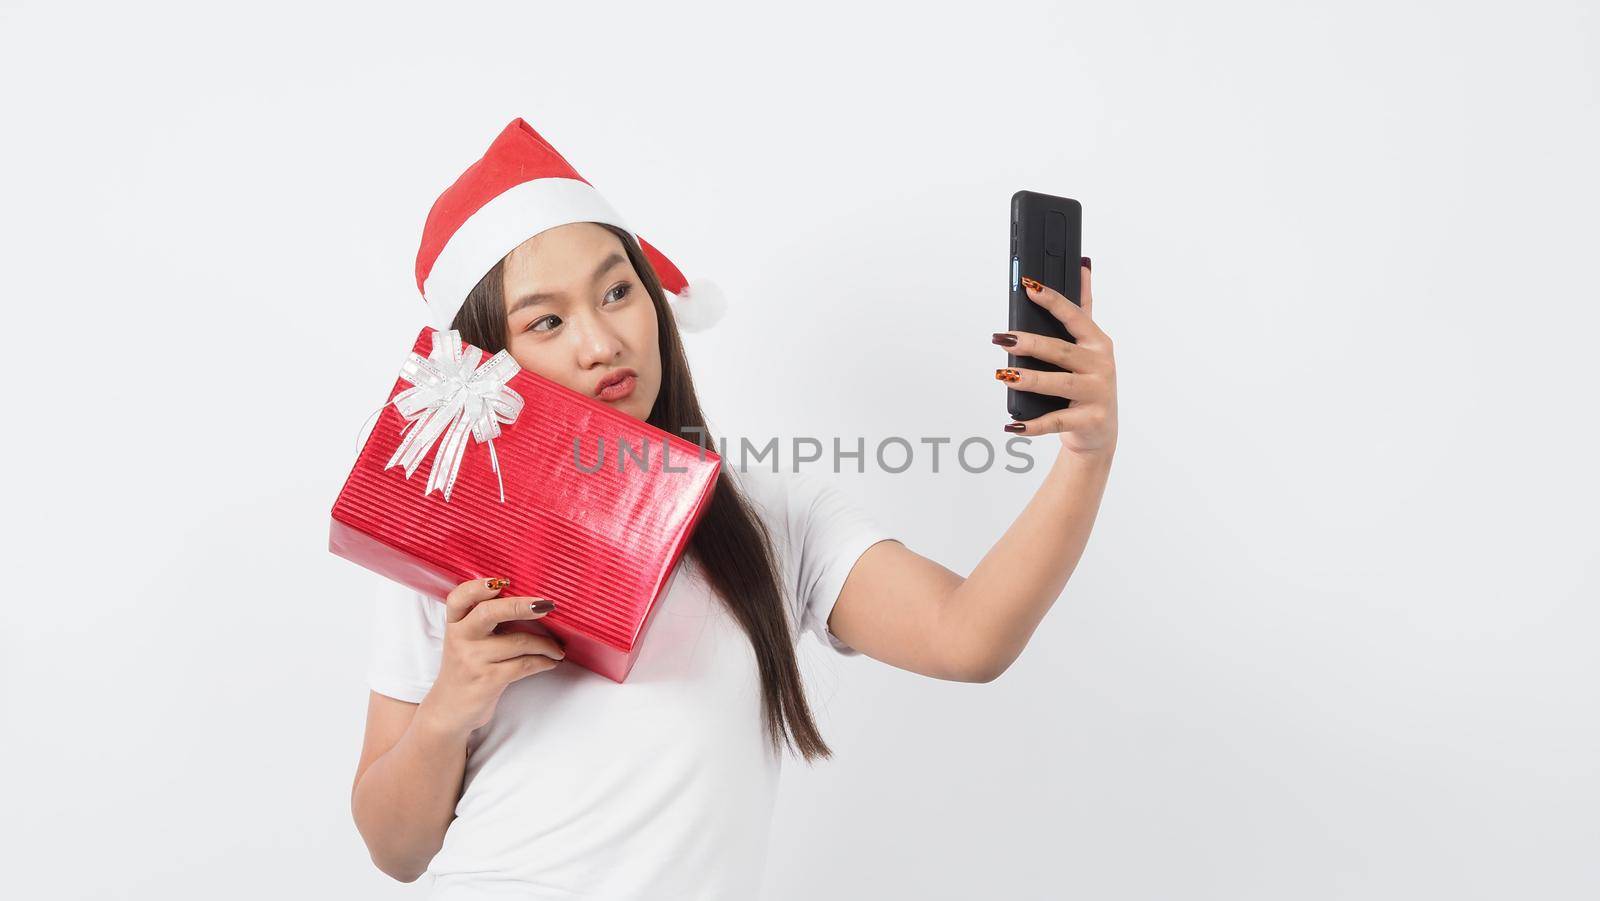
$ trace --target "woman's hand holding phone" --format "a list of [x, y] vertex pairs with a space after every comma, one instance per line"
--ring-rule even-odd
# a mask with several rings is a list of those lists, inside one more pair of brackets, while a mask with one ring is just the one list
[[1086, 265], [1080, 267], [1082, 307], [1058, 292], [1026, 276], [1021, 279], [1028, 297], [1060, 321], [1077, 343], [1027, 332], [1017, 331], [995, 333], [992, 340], [1013, 355], [1031, 357], [1060, 367], [1066, 371], [1052, 372], [1021, 368], [997, 369], [996, 378], [1019, 390], [1070, 398], [1070, 406], [1031, 419], [1006, 424], [1006, 431], [1029, 436], [1060, 433], [1063, 448], [1081, 455], [1108, 453], [1115, 448], [1117, 432], [1117, 398], [1115, 365], [1111, 338], [1092, 320], [1091, 269]]
[[554, 609], [553, 602], [527, 597], [498, 597], [506, 582], [496, 579], [475, 579], [458, 585], [446, 598], [446, 627], [439, 672], [434, 684], [419, 706], [417, 715], [433, 728], [463, 737], [490, 721], [503, 691], [512, 682], [556, 667], [565, 654], [553, 637], [517, 631], [498, 634], [497, 627], [507, 621], [540, 619]]

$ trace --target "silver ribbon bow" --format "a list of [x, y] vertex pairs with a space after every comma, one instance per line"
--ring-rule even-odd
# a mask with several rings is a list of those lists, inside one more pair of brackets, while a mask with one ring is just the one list
[[504, 349], [479, 366], [484, 351], [461, 340], [458, 330], [436, 331], [428, 359], [412, 352], [400, 371], [400, 377], [414, 386], [397, 394], [391, 402], [411, 425], [385, 469], [403, 465], [407, 479], [442, 437], [424, 495], [438, 488], [447, 502], [468, 446], [468, 436], [489, 446], [491, 466], [499, 481], [501, 503], [505, 501], [504, 487], [492, 441], [501, 434], [500, 423], [512, 424], [523, 408], [524, 399], [506, 384], [521, 368]]

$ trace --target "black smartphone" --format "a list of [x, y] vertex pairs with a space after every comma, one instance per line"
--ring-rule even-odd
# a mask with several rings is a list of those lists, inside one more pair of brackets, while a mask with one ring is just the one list
[[[1073, 199], [1024, 190], [1016, 192], [1011, 199], [1008, 330], [1035, 333], [1076, 343], [1059, 320], [1027, 295], [1020, 279], [1030, 277], [1081, 305], [1081, 253], [1082, 205]], [[1014, 420], [1028, 420], [1071, 405], [1068, 398], [1007, 388], [1007, 410]], [[1008, 367], [1058, 372], [1064, 368], [1035, 358], [1008, 354]]]

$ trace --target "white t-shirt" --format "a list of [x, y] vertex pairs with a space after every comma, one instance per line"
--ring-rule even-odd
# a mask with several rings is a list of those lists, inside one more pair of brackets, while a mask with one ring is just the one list
[[[510, 683], [489, 723], [470, 734], [463, 790], [441, 848], [427, 870], [434, 878], [430, 899], [650, 899], [660, 901], [756, 898], [759, 892], [781, 759], [766, 738], [755, 654], [746, 635], [711, 590], [699, 566], [685, 555], [675, 568], [627, 681], [620, 684], [571, 664]], [[794, 635], [809, 630], [841, 655], [859, 654], [827, 631], [826, 622], [849, 571], [868, 546], [892, 537], [824, 480], [812, 475], [737, 469], [727, 464], [770, 530]], [[438, 674], [445, 623], [443, 603], [380, 579], [369, 678], [373, 691], [408, 702], [420, 703]]]

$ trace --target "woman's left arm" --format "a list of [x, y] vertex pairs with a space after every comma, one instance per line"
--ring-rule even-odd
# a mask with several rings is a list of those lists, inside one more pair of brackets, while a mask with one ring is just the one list
[[1071, 398], [1070, 407], [1007, 428], [1030, 437], [1059, 432], [1061, 444], [1048, 475], [1020, 515], [966, 578], [892, 540], [876, 543], [864, 553], [848, 575], [827, 626], [843, 642], [869, 656], [913, 672], [954, 681], [989, 682], [1005, 671], [1020, 653], [1068, 581], [1087, 544], [1109, 474], [1117, 436], [1116, 384], [1112, 342], [1093, 320], [1090, 269], [1082, 267], [1081, 308], [1061, 294], [1027, 278], [1028, 296], [1061, 320], [1077, 343], [1025, 332], [996, 333], [995, 340], [1015, 354], [1055, 363], [1066, 372], [1001, 368], [996, 375], [1018, 389]]

